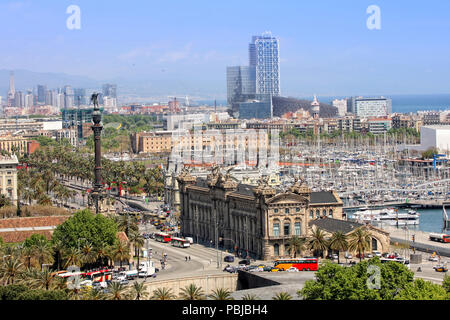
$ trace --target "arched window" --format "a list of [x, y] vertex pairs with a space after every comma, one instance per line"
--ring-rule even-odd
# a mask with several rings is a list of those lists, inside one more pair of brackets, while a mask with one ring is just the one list
[[274, 244], [274, 256], [279, 256], [279, 246], [278, 244]]
[[331, 218], [333, 217], [333, 209], [329, 209], [329, 216], [328, 214], [329, 218]]
[[319, 218], [320, 216], [320, 210], [318, 210], [320, 209], [316, 210], [316, 218]]
[[314, 211], [312, 210], [310, 210], [310, 217], [311, 219], [314, 218]]
[[323, 209], [322, 212], [322, 214], [324, 217], [327, 216], [327, 212], [326, 209]]

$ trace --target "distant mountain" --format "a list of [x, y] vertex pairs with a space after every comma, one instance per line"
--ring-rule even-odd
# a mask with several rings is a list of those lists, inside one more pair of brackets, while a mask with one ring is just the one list
[[[60, 73], [42, 73], [23, 70], [14, 70], [15, 86], [16, 90], [31, 90], [37, 87], [38, 84], [47, 85], [49, 89], [63, 87], [66, 85], [70, 85], [75, 88], [101, 88], [102, 82], [94, 80], [88, 77], [71, 75]], [[0, 95], [4, 95], [9, 89], [10, 70], [0, 69]]]

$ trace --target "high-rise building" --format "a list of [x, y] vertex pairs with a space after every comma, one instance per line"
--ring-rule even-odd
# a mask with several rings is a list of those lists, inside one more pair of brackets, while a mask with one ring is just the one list
[[24, 97], [24, 102], [23, 107], [28, 108], [32, 107], [34, 104], [34, 96], [30, 90]]
[[14, 77], [14, 73], [12, 70], [10, 74], [10, 79], [8, 95], [8, 106], [12, 107], [15, 106], [16, 106], [15, 101], [15, 97], [16, 93], [15, 90]]
[[332, 105], [337, 108], [337, 114], [341, 117], [345, 116], [345, 115], [347, 112], [347, 99], [336, 99], [332, 101]]
[[117, 100], [117, 85], [113, 84], [106, 84], [104, 85], [103, 86], [103, 96], [106, 96], [112, 98], [116, 98]]
[[38, 85], [37, 88], [37, 102], [40, 103], [45, 103], [46, 101], [47, 87], [46, 85]]
[[280, 85], [280, 67], [279, 44], [278, 39], [272, 36], [270, 32], [266, 32], [259, 36], [253, 36], [252, 41], [249, 46], [249, 61], [250, 67], [255, 67], [256, 89], [256, 94], [269, 94], [273, 96], [278, 96], [281, 94]]
[[21, 91], [15, 91], [15, 95], [13, 101], [14, 101], [14, 105], [12, 106], [16, 107], [21, 108], [19, 107], [24, 107], [25, 99], [25, 94]]
[[74, 89], [74, 103], [76, 106], [81, 105], [85, 105], [87, 104], [87, 100], [86, 89], [80, 88], [76, 89]]
[[74, 105], [74, 92], [71, 86], [68, 85], [64, 87], [64, 108], [72, 108]]
[[374, 98], [352, 97], [352, 113], [362, 118], [373, 117], [383, 117], [388, 115], [392, 113], [392, 100], [384, 97]]
[[232, 106], [234, 103], [246, 101], [248, 99], [254, 98], [256, 91], [256, 85], [255, 68], [247, 66], [234, 66], [230, 67], [227, 67], [227, 103]]

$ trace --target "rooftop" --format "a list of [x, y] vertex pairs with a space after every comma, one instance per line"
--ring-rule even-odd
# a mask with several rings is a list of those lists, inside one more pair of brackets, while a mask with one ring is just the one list
[[345, 234], [349, 233], [364, 225], [359, 223], [346, 220], [341, 220], [327, 217], [323, 217], [318, 219], [309, 222], [310, 227], [315, 226], [318, 228], [331, 233], [339, 231]]

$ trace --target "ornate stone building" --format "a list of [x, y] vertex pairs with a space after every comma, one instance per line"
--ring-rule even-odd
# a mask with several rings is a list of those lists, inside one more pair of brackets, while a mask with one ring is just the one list
[[343, 203], [335, 192], [314, 192], [301, 180], [296, 180], [294, 185], [284, 192], [278, 192], [269, 184], [268, 179], [261, 178], [257, 186], [253, 186], [239, 183], [232, 179], [229, 171], [224, 175], [217, 166], [206, 179], [193, 177], [185, 168], [177, 178], [179, 185], [181, 218], [181, 231], [183, 235], [193, 237], [194, 241], [198, 240], [217, 243], [227, 249], [232, 249], [255, 258], [268, 260], [283, 256], [288, 256], [287, 240], [295, 235], [302, 237], [309, 234], [309, 222], [324, 216], [331, 217], [335, 219], [342, 219]]

